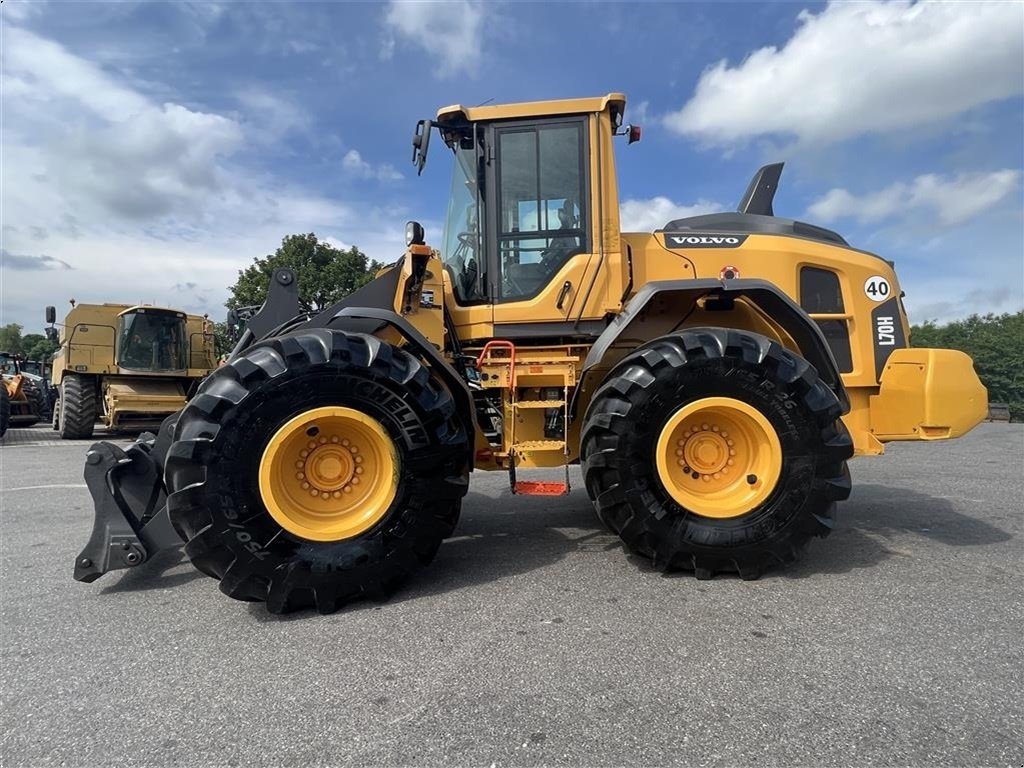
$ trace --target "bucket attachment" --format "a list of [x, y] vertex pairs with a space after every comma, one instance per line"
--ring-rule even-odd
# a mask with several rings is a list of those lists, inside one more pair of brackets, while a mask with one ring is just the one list
[[170, 443], [175, 415], [169, 418], [161, 428], [159, 437], [145, 432], [125, 450], [111, 443], [103, 442], [93, 444], [87, 453], [84, 477], [93, 499], [95, 516], [91, 537], [75, 562], [74, 579], [84, 582], [92, 582], [108, 571], [135, 567], [151, 558], [157, 551], [181, 545], [182, 541], [170, 524], [166, 504], [166, 494], [163, 483], [163, 461]]

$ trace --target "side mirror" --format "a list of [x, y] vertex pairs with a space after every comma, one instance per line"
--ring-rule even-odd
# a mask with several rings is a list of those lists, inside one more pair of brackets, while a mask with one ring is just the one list
[[51, 326], [49, 326], [44, 328], [44, 332], [47, 339], [52, 342], [58, 342], [58, 333], [57, 329]]
[[417, 123], [412, 142], [413, 146], [413, 152], [412, 161], [417, 167], [417, 175], [421, 175], [426, 163], [428, 149], [429, 145], [432, 121], [428, 120], [421, 120]]
[[56, 311], [54, 306], [47, 306], [45, 309], [45, 322], [51, 325], [56, 322]]

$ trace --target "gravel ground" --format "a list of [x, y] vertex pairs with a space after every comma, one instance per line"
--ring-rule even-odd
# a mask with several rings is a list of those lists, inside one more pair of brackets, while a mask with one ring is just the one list
[[854, 491], [831, 538], [814, 542], [800, 565], [754, 582], [659, 575], [601, 528], [579, 483], [568, 499], [511, 498], [503, 475], [476, 473], [459, 528], [430, 568], [387, 604], [360, 603], [327, 618], [310, 613], [273, 618], [258, 605], [233, 602], [171, 550], [133, 572], [110, 574], [90, 586], [71, 581], [72, 561], [91, 531], [91, 503], [80, 474], [86, 443], [55, 442], [48, 426], [11, 431], [0, 445], [2, 524], [0, 546], [0, 761], [1, 765], [544, 765], [1024, 765], [1021, 481], [1024, 477], [1024, 425], [984, 424], [959, 442], [892, 446], [887, 457], [854, 461]]

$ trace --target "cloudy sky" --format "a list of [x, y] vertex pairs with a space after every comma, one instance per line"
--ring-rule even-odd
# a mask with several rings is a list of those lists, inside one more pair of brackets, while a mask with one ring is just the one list
[[1019, 309], [1024, 305], [1024, 5], [1012, 2], [737, 3], [700, 4], [451, 2], [445, 3], [88, 3], [6, 0], [0, 5], [2, 77], [2, 318], [39, 332], [46, 303], [65, 308], [67, 299], [167, 303], [218, 317], [238, 269], [273, 250], [285, 234], [309, 231], [388, 261], [401, 253], [404, 221], [416, 217], [437, 242], [451, 168], [438, 143], [423, 178], [411, 171], [409, 143], [414, 123], [442, 106], [627, 92], [627, 121], [644, 125], [643, 142], [619, 149], [618, 164], [625, 225], [650, 230], [686, 213], [733, 208], [757, 166], [777, 159], [788, 162], [775, 211], [838, 229], [852, 243], [896, 261], [913, 320]]

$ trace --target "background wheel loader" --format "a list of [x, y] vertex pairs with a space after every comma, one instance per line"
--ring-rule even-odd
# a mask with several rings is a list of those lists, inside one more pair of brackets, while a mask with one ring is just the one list
[[61, 344], [52, 361], [52, 381], [58, 393], [53, 409], [53, 426], [63, 439], [91, 437], [97, 421], [112, 431], [156, 429], [168, 415], [181, 409], [200, 381], [216, 366], [212, 328], [206, 318], [171, 309], [108, 303], [102, 304], [74, 304], [60, 327], [54, 327], [57, 312], [53, 306], [46, 308], [47, 336]]
[[39, 383], [22, 369], [22, 362], [18, 356], [5, 352], [0, 352], [0, 370], [2, 374], [5, 405], [1, 406], [4, 410], [1, 435], [10, 427], [31, 427], [43, 418], [47, 410], [46, 396]]
[[[75, 578], [89, 582], [108, 570], [139, 565], [161, 547], [181, 544], [193, 564], [232, 598], [265, 601], [272, 613], [310, 606], [327, 613], [360, 596], [383, 598], [431, 559], [455, 526], [472, 469], [506, 471], [513, 494], [566, 494], [569, 464], [580, 463], [586, 488], [603, 523], [659, 568], [691, 571], [701, 579], [726, 571], [747, 580], [794, 559], [811, 538], [829, 534], [837, 503], [850, 493], [849, 457], [883, 453], [884, 442], [957, 438], [984, 418], [987, 398], [968, 357], [956, 351], [908, 348], [908, 326], [891, 262], [850, 246], [834, 231], [774, 216], [772, 202], [782, 165], [762, 168], [735, 211], [672, 221], [653, 233], [621, 233], [613, 152], [616, 136], [638, 137], [639, 130], [623, 125], [624, 96], [468, 108], [453, 105], [417, 125], [413, 160], [422, 171], [435, 127], [455, 159], [446, 230], [438, 251], [425, 244], [421, 225], [409, 222], [406, 253], [361, 290], [317, 314], [299, 314], [295, 273], [277, 270], [264, 306], [250, 320], [228, 362], [208, 377], [185, 408], [125, 451], [102, 442], [89, 450], [85, 475], [97, 506], [93, 536], [76, 563]], [[528, 473], [541, 467], [565, 467], [565, 482], [536, 482]]]

